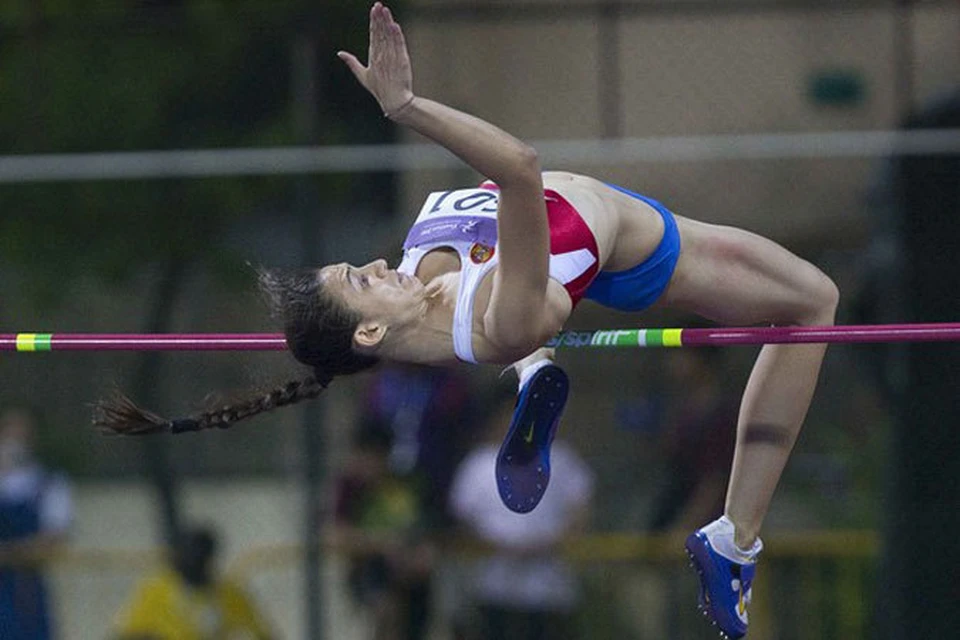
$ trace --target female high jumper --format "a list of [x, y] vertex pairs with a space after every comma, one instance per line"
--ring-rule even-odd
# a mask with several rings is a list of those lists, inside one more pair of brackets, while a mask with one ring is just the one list
[[[102, 404], [97, 423], [119, 432], [187, 431], [226, 426], [257, 413], [319, 395], [334, 376], [355, 373], [384, 360], [444, 365], [459, 361], [515, 365], [521, 382], [517, 406], [497, 463], [497, 482], [503, 502], [516, 511], [530, 511], [540, 499], [549, 479], [549, 449], [567, 394], [567, 378], [543, 347], [563, 326], [582, 297], [618, 310], [641, 311], [655, 304], [693, 313], [723, 324], [833, 325], [839, 292], [825, 273], [770, 240], [740, 229], [703, 223], [674, 214], [654, 200], [584, 175], [541, 171], [536, 150], [494, 125], [413, 92], [411, 65], [403, 33], [388, 8], [377, 2], [369, 12], [369, 58], [366, 66], [347, 51], [337, 54], [378, 102], [385, 116], [437, 142], [487, 179], [481, 186], [430, 193], [405, 241], [403, 259], [396, 270], [380, 259], [359, 267], [343, 263], [289, 273], [264, 272], [260, 279], [283, 321], [288, 346], [296, 359], [314, 369], [311, 377], [242, 403], [173, 422], [141, 411], [128, 402]], [[700, 604], [724, 634], [737, 639], [746, 634], [752, 581], [762, 544], [758, 533], [811, 401], [826, 346], [814, 345], [764, 345], [744, 390], [738, 421], [738, 433], [724, 516], [692, 533], [685, 544], [701, 579]]]

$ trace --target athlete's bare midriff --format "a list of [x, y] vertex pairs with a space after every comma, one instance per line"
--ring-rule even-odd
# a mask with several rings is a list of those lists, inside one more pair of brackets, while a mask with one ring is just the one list
[[653, 253], [663, 237], [663, 221], [661, 215], [646, 203], [623, 193], [594, 178], [570, 172], [543, 172], [544, 187], [555, 191], [571, 203], [593, 232], [598, 246], [601, 271], [622, 271], [638, 265]]

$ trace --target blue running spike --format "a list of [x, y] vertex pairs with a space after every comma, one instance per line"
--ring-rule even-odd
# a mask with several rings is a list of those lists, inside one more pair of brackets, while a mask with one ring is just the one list
[[497, 457], [496, 466], [496, 479], [500, 497], [507, 508], [518, 513], [527, 513], [533, 510], [541, 500], [548, 486], [550, 475], [550, 449], [569, 393], [569, 380], [564, 371], [556, 365], [548, 364], [534, 373], [520, 391], [509, 429]]
[[740, 562], [729, 559], [715, 550], [706, 532], [701, 528], [689, 536], [684, 544], [700, 580], [699, 606], [704, 613], [718, 628], [722, 637], [738, 639], [746, 635], [748, 627], [747, 606], [750, 602], [752, 594], [752, 584], [757, 562]]

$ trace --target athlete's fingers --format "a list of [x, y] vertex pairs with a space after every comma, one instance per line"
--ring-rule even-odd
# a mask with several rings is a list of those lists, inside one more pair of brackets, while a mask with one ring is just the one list
[[382, 5], [377, 3], [371, 13], [370, 32], [370, 65], [379, 63], [389, 44], [389, 38], [388, 31], [382, 9]]
[[385, 58], [394, 64], [398, 59], [402, 61], [406, 53], [406, 46], [403, 34], [399, 24], [393, 20], [392, 15], [387, 7], [383, 7], [382, 11], [379, 17], [379, 24], [377, 30], [378, 42]]
[[345, 51], [338, 51], [337, 55], [347, 66], [353, 73], [361, 83], [365, 83], [365, 77], [367, 69], [353, 54]]
[[395, 24], [395, 21], [389, 8], [390, 7], [383, 6], [383, 14], [388, 25], [389, 24]]
[[381, 6], [379, 11], [374, 15], [371, 34], [371, 52], [370, 65], [384, 72], [391, 74], [395, 72], [398, 65], [403, 63], [405, 56], [405, 48], [398, 24], [392, 21], [386, 8]]
[[394, 18], [389, 8], [383, 5], [382, 16], [384, 32], [394, 41], [399, 33], [401, 39], [402, 41], [402, 34], [399, 23]]
[[400, 24], [398, 23], [394, 23], [394, 30], [396, 34], [398, 40], [405, 50], [406, 46], [405, 37]]

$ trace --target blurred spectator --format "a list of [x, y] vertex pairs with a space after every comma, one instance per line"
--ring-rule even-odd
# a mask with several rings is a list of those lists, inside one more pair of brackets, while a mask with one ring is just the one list
[[394, 473], [390, 468], [391, 434], [377, 423], [367, 423], [359, 432], [348, 463], [336, 486], [335, 519], [330, 541], [334, 548], [350, 555], [349, 579], [352, 597], [373, 614], [375, 640], [416, 640], [425, 637], [429, 622], [433, 550], [413, 476]]
[[663, 464], [662, 482], [654, 497], [650, 527], [652, 531], [675, 531], [687, 533], [723, 515], [726, 490], [736, 439], [739, 397], [725, 388], [722, 381], [722, 351], [716, 347], [698, 347], [678, 350], [666, 358], [668, 388], [666, 414], [659, 447]]
[[43, 565], [64, 540], [72, 518], [72, 502], [69, 485], [63, 476], [49, 472], [34, 458], [34, 433], [36, 422], [34, 414], [24, 408], [7, 409], [0, 416], [0, 637], [4, 640], [36, 640], [54, 637], [47, 592], [42, 574]]
[[574, 618], [580, 599], [578, 579], [574, 569], [562, 556], [563, 543], [583, 530], [587, 522], [594, 481], [592, 472], [571, 447], [560, 441], [554, 443], [551, 456], [551, 481], [541, 503], [529, 514], [515, 514], [503, 505], [495, 483], [495, 459], [514, 409], [515, 389], [511, 388], [498, 394], [485, 427], [485, 441], [467, 455], [454, 476], [450, 498], [452, 510], [470, 536], [491, 552], [476, 561], [472, 597], [477, 606], [484, 640], [562, 640], [577, 637]]
[[391, 433], [390, 467], [393, 472], [400, 475], [414, 474], [421, 477], [423, 482], [418, 483], [423, 508], [434, 526], [446, 524], [448, 517], [446, 500], [452, 475], [464, 452], [464, 441], [474, 425], [464, 417], [472, 415], [467, 406], [469, 397], [467, 382], [455, 369], [400, 363], [393, 363], [379, 367], [374, 375], [362, 408], [363, 420], [378, 424]]
[[267, 640], [274, 637], [251, 599], [239, 585], [217, 575], [216, 561], [218, 544], [215, 534], [207, 528], [198, 527], [183, 531], [171, 549], [168, 563], [155, 574], [144, 579], [138, 586], [134, 595], [117, 616], [115, 637], [119, 640]]

